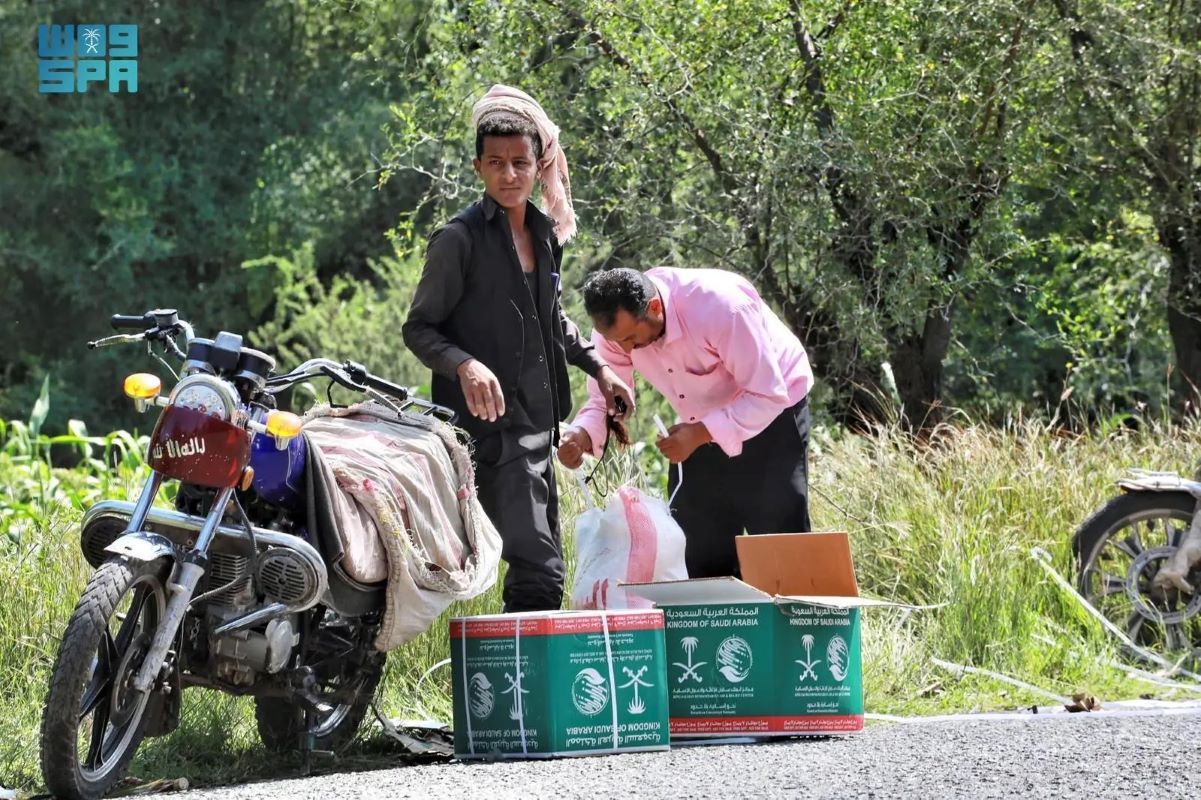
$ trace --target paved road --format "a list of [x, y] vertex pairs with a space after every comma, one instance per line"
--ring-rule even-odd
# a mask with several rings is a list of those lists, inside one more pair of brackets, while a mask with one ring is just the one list
[[180, 798], [212, 800], [242, 798], [508, 798], [635, 798], [673, 800], [707, 797], [868, 798], [1012, 798], [1016, 797], [1173, 798], [1201, 797], [1197, 766], [1201, 748], [1201, 713], [1185, 715], [1145, 717], [1107, 717], [1102, 714], [1079, 714], [1029, 720], [949, 721], [914, 725], [874, 724], [858, 737], [821, 740], [793, 740], [765, 744], [679, 748], [670, 752], [525, 762], [425, 765], [258, 784], [182, 794]]

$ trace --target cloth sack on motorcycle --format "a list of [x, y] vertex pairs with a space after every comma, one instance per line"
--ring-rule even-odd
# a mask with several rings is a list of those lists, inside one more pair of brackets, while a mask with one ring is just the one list
[[344, 555], [340, 566], [353, 578], [365, 583], [387, 579], [385, 612], [375, 644], [377, 650], [388, 651], [424, 632], [453, 601], [477, 597], [495, 583], [501, 548], [500, 536], [478, 503], [470, 454], [450, 426], [427, 417], [399, 414], [376, 403], [363, 403], [344, 410], [321, 406], [307, 413], [302, 430], [314, 455], [311, 461], [325, 474], [324, 486], [337, 487], [327, 497]]
[[1193, 521], [1188, 532], [1173, 554], [1169, 557], [1153, 579], [1153, 583], [1156, 588], [1163, 590], [1177, 589], [1191, 594], [1197, 589], [1186, 578], [1195, 566], [1201, 563], [1201, 516]]
[[604, 508], [591, 508], [578, 518], [576, 528], [576, 571], [571, 594], [571, 606], [575, 609], [625, 609], [650, 608], [651, 602], [621, 589], [619, 584], [641, 582], [686, 579], [684, 532], [672, 517], [666, 502], [626, 485], [612, 495]]

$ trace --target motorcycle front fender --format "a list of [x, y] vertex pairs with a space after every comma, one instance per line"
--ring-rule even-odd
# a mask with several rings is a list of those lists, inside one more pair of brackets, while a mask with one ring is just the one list
[[150, 532], [134, 532], [120, 536], [105, 548], [105, 552], [123, 556], [138, 561], [149, 563], [164, 557], [175, 558], [177, 554], [175, 544], [162, 535]]

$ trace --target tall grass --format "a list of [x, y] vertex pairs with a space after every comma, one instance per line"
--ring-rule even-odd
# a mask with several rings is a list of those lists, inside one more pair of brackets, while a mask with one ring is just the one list
[[[869, 710], [896, 714], [1015, 707], [1041, 700], [984, 679], [952, 677], [930, 663], [934, 657], [998, 670], [1063, 694], [1082, 689], [1109, 699], [1165, 690], [1133, 682], [1104, 662], [1121, 656], [1097, 625], [1048, 581], [1028, 553], [1034, 545], [1050, 550], [1061, 573], [1071, 573], [1070, 535], [1081, 521], [1114, 492], [1113, 482], [1127, 466], [1191, 472], [1201, 448], [1201, 426], [1174, 427], [1154, 425], [1090, 437], [1064, 437], [1046, 425], [1026, 421], [998, 429], [971, 425], [945, 429], [932, 443], [916, 444], [895, 429], [864, 438], [817, 428], [811, 445], [811, 499], [817, 528], [850, 531], [861, 588], [865, 593], [940, 608], [922, 612], [875, 611], [865, 614], [865, 683]], [[0, 784], [31, 789], [38, 785], [36, 732], [57, 641], [90, 570], [78, 552], [78, 521], [83, 509], [100, 498], [133, 496], [145, 475], [140, 442], [124, 433], [92, 438], [79, 424], [65, 437], [51, 437], [20, 424], [5, 426], [0, 437], [0, 704]], [[250, 701], [194, 690], [187, 694], [181, 729], [165, 739], [147, 740], [131, 772], [142, 777], [180, 777], [210, 782], [276, 773], [289, 766], [265, 759], [255, 736]], [[391, 654], [380, 701], [388, 716], [449, 718], [450, 671], [435, 666], [448, 655], [444, 622]], [[572, 523], [585, 502], [572, 477], [560, 475], [562, 510], [570, 569]], [[662, 482], [663, 468], [645, 453], [619, 462], [615, 482], [649, 464], [650, 484]], [[498, 586], [485, 596], [453, 607], [448, 614], [496, 613], [500, 607]], [[74, 449], [79, 462], [73, 470], [49, 467], [50, 447]]]

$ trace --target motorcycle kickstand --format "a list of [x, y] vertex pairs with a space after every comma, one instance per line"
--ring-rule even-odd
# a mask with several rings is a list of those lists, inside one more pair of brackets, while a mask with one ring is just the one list
[[314, 730], [316, 720], [314, 710], [306, 706], [304, 713], [304, 724], [301, 736], [301, 777], [309, 777], [312, 773], [312, 756], [316, 746], [316, 738]]
[[304, 711], [304, 718], [303, 730], [300, 735], [301, 770], [304, 778], [312, 774], [313, 761], [312, 756], [315, 754], [332, 757], [336, 755], [333, 751], [317, 750], [316, 736], [317, 712], [327, 712], [331, 709], [321, 703], [313, 691], [313, 677], [310, 671], [304, 682], [304, 687], [299, 694], [299, 699]]

